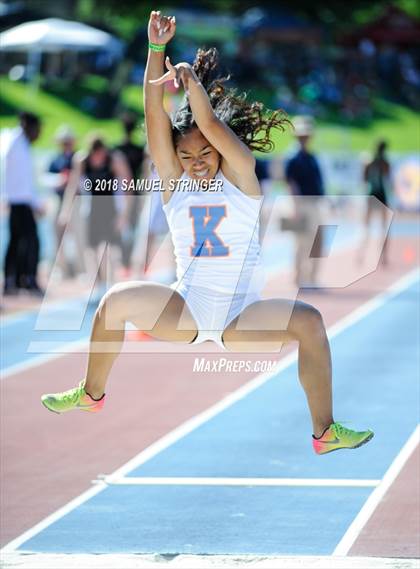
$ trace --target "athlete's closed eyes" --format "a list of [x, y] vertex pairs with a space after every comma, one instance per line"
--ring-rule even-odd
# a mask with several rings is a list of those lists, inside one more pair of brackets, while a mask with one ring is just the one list
[[[180, 151], [181, 155], [182, 154], [181, 158], [186, 159], [190, 159], [192, 156], [183, 151]], [[207, 151], [202, 151], [200, 152], [200, 156], [207, 156], [211, 154], [213, 152], [210, 150], [205, 150]]]

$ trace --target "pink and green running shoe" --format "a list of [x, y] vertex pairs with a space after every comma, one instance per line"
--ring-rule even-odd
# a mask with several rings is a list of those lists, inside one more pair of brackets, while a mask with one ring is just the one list
[[314, 451], [318, 454], [324, 454], [341, 449], [355, 449], [365, 444], [371, 440], [374, 435], [373, 431], [369, 430], [358, 432], [347, 428], [338, 423], [332, 423], [324, 432], [321, 437], [317, 438], [313, 437], [312, 439]]
[[81, 380], [78, 387], [60, 393], [46, 394], [42, 395], [41, 400], [44, 406], [51, 411], [59, 414], [76, 409], [93, 412], [98, 412], [103, 408], [105, 401], [105, 393], [100, 400], [96, 400], [87, 394], [84, 388], [85, 380]]

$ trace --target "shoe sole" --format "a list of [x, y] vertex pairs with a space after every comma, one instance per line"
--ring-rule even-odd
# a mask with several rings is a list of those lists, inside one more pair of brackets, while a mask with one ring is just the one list
[[332, 449], [326, 452], [318, 453], [314, 453], [320, 456], [326, 454], [328, 454], [335, 451], [342, 450], [352, 450], [360, 447], [367, 443], [374, 437], [374, 433], [373, 432], [369, 435], [362, 441], [356, 445], [351, 447], [340, 447]]
[[[49, 410], [49, 411], [57, 414], [61, 414], [65, 413], [63, 412], [56, 411], [52, 409], [41, 399], [41, 402], [45, 408]], [[96, 410], [89, 408], [77, 407], [74, 409], [78, 409], [84, 411], [96, 412]]]
[[58, 414], [62, 414], [60, 413], [62, 412], [56, 411], [47, 406], [45, 402], [41, 399], [41, 402], [45, 408], [51, 412]]

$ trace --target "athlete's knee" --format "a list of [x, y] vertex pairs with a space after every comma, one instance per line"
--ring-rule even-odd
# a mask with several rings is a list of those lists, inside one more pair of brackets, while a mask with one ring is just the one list
[[307, 334], [312, 338], [321, 337], [325, 337], [325, 328], [322, 316], [318, 309], [308, 304], [304, 311], [304, 327]]
[[113, 321], [120, 321], [125, 320], [129, 310], [131, 293], [129, 289], [127, 289], [126, 283], [119, 283], [112, 286], [105, 294], [102, 298], [99, 304], [98, 311], [99, 315]]
[[307, 335], [313, 336], [325, 333], [325, 328], [322, 316], [318, 309], [313, 306], [312, 305], [300, 302], [295, 307], [291, 320], [290, 327], [292, 332], [296, 333], [299, 337]]

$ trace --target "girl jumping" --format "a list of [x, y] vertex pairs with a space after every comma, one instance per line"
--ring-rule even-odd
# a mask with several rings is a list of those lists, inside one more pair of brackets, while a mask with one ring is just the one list
[[[356, 432], [334, 422], [332, 407], [332, 375], [329, 343], [320, 313], [308, 304], [280, 299], [261, 300], [259, 228], [258, 223], [261, 199], [252, 150], [267, 152], [274, 147], [269, 135], [272, 128], [283, 128], [287, 120], [281, 112], [268, 113], [259, 103], [249, 103], [225, 87], [225, 80], [217, 77], [217, 51], [198, 51], [194, 64], [180, 63], [174, 66], [165, 55], [165, 45], [175, 36], [176, 20], [152, 11], [148, 25], [149, 49], [144, 81], [144, 104], [148, 145], [163, 188], [163, 204], [174, 246], [177, 265], [177, 281], [171, 286], [146, 282], [132, 282], [115, 285], [102, 298], [94, 319], [86, 376], [77, 387], [64, 392], [42, 395], [42, 402], [48, 409], [59, 413], [75, 409], [97, 412], [104, 407], [106, 382], [114, 362], [122, 347], [126, 323], [130, 322], [159, 340], [192, 344], [212, 339], [227, 350], [246, 351], [278, 351], [283, 343], [293, 341], [299, 342], [299, 377], [307, 398], [313, 425], [313, 446], [316, 453], [321, 454], [343, 448], [356, 448], [369, 441], [374, 434], [370, 430]], [[163, 85], [168, 80], [184, 86], [185, 100], [171, 120], [163, 107]], [[184, 182], [196, 188], [198, 180], [202, 188], [187, 192]], [[206, 191], [206, 184], [217, 187], [217, 191]]]

